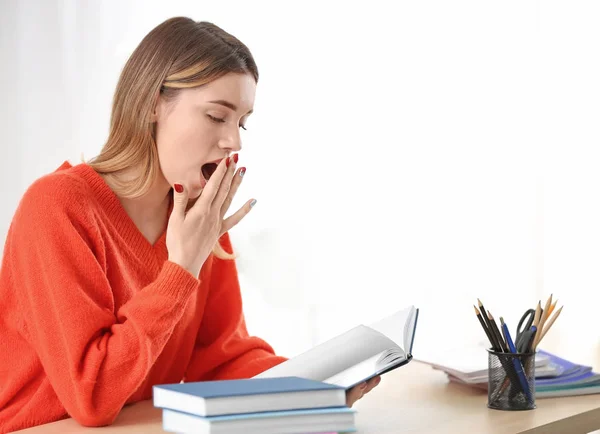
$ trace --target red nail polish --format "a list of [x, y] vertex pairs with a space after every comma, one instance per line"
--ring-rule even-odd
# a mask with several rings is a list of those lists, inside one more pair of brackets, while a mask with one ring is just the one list
[[245, 175], [246, 169], [247, 168], [243, 167], [241, 168], [239, 173], [240, 177], [243, 177]]
[[226, 160], [226, 165], [228, 168], [230, 164], [230, 160], [228, 157]]
[[233, 159], [234, 163], [238, 164], [237, 163], [239, 158], [238, 154], [234, 154]]
[[180, 184], [174, 184], [174, 188], [177, 193], [182, 193], [183, 191], [184, 190], [182, 185]]

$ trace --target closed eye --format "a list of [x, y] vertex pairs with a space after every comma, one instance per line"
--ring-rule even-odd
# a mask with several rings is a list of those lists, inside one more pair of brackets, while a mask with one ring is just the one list
[[220, 123], [224, 123], [226, 119], [218, 118], [209, 114], [207, 115], [213, 122]]
[[[207, 115], [213, 122], [218, 123], [224, 123], [226, 122], [225, 119], [220, 118], [207, 114]], [[238, 126], [244, 130], [247, 130], [247, 128], [243, 125], [240, 125]]]

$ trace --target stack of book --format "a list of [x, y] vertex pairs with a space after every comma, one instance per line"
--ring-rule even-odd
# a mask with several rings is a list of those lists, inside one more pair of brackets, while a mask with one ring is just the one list
[[221, 433], [266, 434], [324, 433], [355, 431], [354, 418], [355, 411], [347, 407], [345, 388], [330, 384], [297, 377], [280, 377], [275, 378], [211, 381], [157, 385], [153, 387], [153, 405], [163, 411], [163, 429], [168, 432], [217, 434]]
[[[542, 363], [539, 370], [536, 364], [535, 387], [535, 394], [536, 398], [546, 398], [568, 396], [573, 396], [600, 393], [600, 374], [593, 372], [592, 367], [574, 363], [542, 350], [538, 350]], [[468, 384], [472, 384], [483, 389], [487, 390], [487, 377], [475, 382], [471, 381], [467, 382], [459, 376], [448, 374], [450, 381]]]
[[[594, 394], [600, 394], [600, 374], [594, 372], [591, 366], [577, 364], [540, 349], [536, 352], [535, 375], [535, 398], [545, 398]], [[448, 378], [452, 382], [473, 386], [487, 391], [488, 380], [487, 353], [481, 348], [472, 348], [454, 352], [447, 352], [443, 354], [431, 355], [420, 360], [421, 362], [429, 364], [435, 369], [445, 372]]]

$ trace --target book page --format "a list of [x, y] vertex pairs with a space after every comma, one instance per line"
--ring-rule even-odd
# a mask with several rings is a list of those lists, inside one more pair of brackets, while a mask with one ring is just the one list
[[295, 376], [322, 381], [366, 360], [373, 357], [378, 358], [382, 352], [394, 347], [399, 348], [396, 344], [379, 332], [363, 325], [360, 325], [301, 354], [274, 367], [254, 377], [255, 378], [262, 378], [286, 376]]
[[322, 381], [347, 388], [349, 388], [371, 377], [377, 373], [386, 370], [387, 368], [404, 360], [404, 353], [399, 347], [386, 350], [367, 359]]
[[370, 328], [380, 333], [395, 343], [395, 346], [403, 349], [406, 355], [410, 350], [410, 342], [412, 339], [412, 331], [414, 331], [415, 307], [413, 306], [397, 312], [369, 325]]
[[406, 355], [412, 354], [412, 349], [414, 336], [418, 314], [418, 309], [412, 308], [407, 321], [405, 325], [404, 338], [404, 343], [403, 348]]

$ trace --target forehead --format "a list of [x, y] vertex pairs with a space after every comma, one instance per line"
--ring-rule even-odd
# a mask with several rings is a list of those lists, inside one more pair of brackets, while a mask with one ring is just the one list
[[253, 77], [249, 74], [229, 73], [205, 85], [190, 89], [187, 93], [189, 98], [195, 102], [200, 103], [217, 100], [225, 100], [237, 106], [239, 112], [245, 113], [253, 109], [256, 90], [256, 83]]

